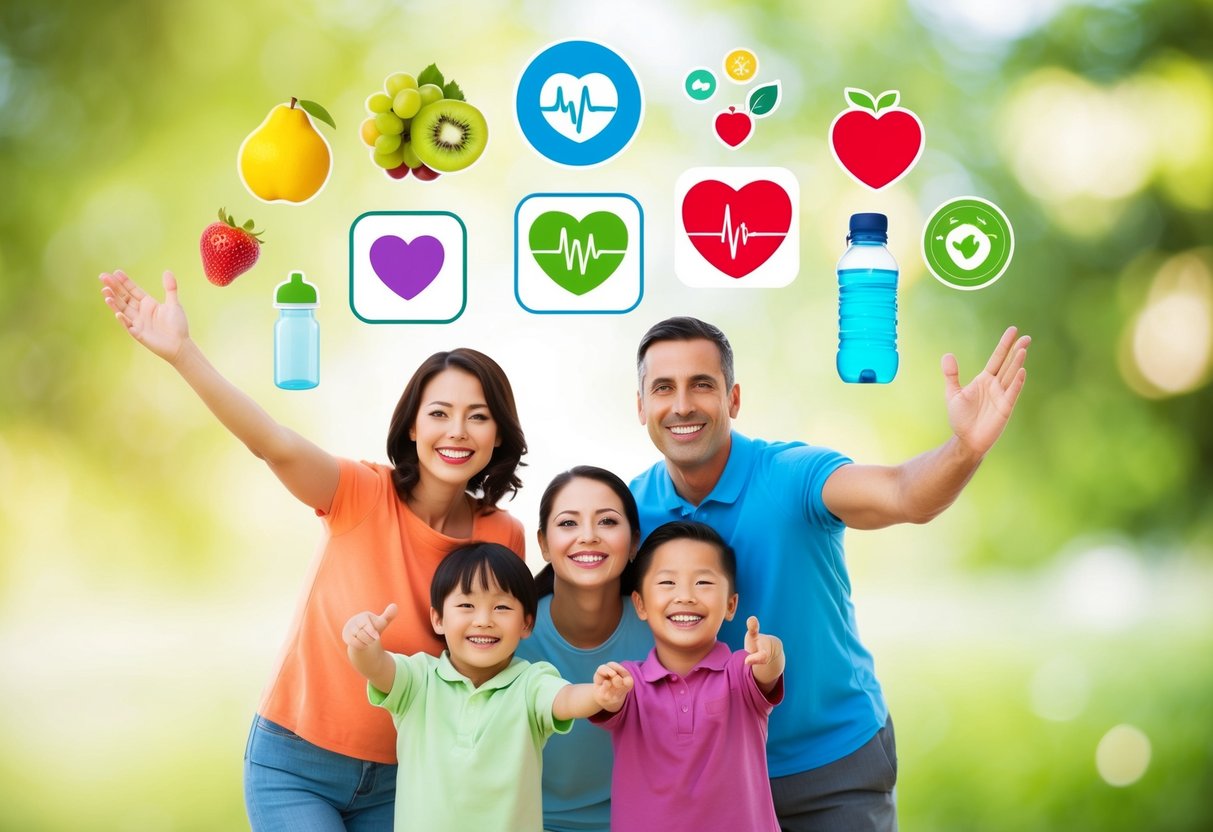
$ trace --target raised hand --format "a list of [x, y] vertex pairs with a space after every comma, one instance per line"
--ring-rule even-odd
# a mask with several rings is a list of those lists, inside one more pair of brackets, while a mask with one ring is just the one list
[[382, 634], [399, 612], [396, 603], [389, 603], [382, 614], [377, 615], [369, 611], [360, 612], [349, 619], [343, 629], [342, 638], [346, 645], [356, 651], [363, 650], [379, 641]]
[[747, 654], [745, 664], [749, 666], [760, 689], [765, 693], [769, 693], [775, 686], [784, 669], [786, 661], [781, 640], [773, 635], [759, 633], [759, 620], [754, 615], [747, 618], [747, 631], [744, 641], [744, 649]]
[[1017, 329], [1012, 326], [1005, 331], [983, 371], [964, 387], [959, 384], [959, 371], [955, 356], [950, 353], [942, 357], [941, 366], [945, 379], [949, 423], [956, 436], [967, 450], [979, 458], [988, 452], [1004, 430], [1026, 379], [1025, 363], [1031, 338], [1025, 335], [1016, 340]]
[[99, 278], [103, 284], [102, 291], [104, 300], [132, 336], [156, 355], [173, 364], [189, 338], [188, 325], [184, 311], [178, 301], [176, 279], [170, 271], [164, 271], [161, 281], [165, 290], [165, 301], [160, 303], [120, 270], [111, 273], [102, 273]]
[[594, 701], [604, 710], [615, 712], [619, 711], [634, 685], [633, 677], [623, 666], [615, 662], [611, 662], [599, 666], [595, 673], [593, 681], [594, 687]]

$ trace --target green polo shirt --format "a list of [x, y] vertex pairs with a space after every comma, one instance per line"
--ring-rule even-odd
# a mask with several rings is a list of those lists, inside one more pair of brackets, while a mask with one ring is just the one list
[[395, 821], [396, 829], [468, 830], [542, 830], [541, 771], [543, 746], [554, 732], [568, 733], [573, 722], [553, 720], [552, 704], [558, 690], [566, 684], [551, 664], [514, 659], [506, 669], [477, 688], [453, 667], [445, 650], [441, 657], [392, 654], [397, 666], [392, 689], [387, 695], [368, 684], [369, 702], [390, 711], [397, 728], [398, 763]]

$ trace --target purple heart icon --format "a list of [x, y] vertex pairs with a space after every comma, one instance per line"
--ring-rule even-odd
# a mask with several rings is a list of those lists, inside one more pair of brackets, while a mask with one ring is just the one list
[[388, 235], [377, 238], [370, 248], [369, 254], [372, 267], [379, 279], [393, 292], [406, 300], [411, 300], [427, 288], [438, 275], [444, 262], [444, 248], [439, 240], [431, 236], [418, 236], [410, 243], [397, 236]]

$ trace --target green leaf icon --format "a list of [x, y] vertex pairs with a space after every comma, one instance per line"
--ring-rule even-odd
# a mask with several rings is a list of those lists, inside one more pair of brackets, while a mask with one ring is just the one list
[[747, 106], [750, 114], [756, 117], [760, 117], [768, 115], [776, 109], [780, 99], [781, 85], [778, 81], [755, 88], [748, 97]]
[[530, 250], [540, 268], [559, 286], [575, 295], [581, 296], [598, 287], [614, 273], [626, 254], [628, 245], [628, 232], [626, 224], [615, 214], [605, 211], [592, 212], [579, 221], [570, 215], [556, 210], [540, 214], [531, 225], [528, 236]]
[[432, 63], [423, 70], [417, 77], [418, 85], [433, 84], [439, 87], [443, 87], [445, 83], [443, 75], [437, 68], [436, 63]]
[[847, 87], [844, 90], [845, 99], [850, 103], [861, 108], [875, 112], [876, 105], [870, 93], [865, 90]]
[[961, 254], [965, 258], [971, 258], [980, 247], [974, 235], [970, 234], [961, 240], [953, 243], [953, 245]]
[[889, 108], [896, 106], [899, 100], [899, 91], [895, 90], [889, 90], [880, 94], [877, 100], [876, 105], [877, 111]]
[[336, 129], [335, 121], [325, 108], [316, 102], [308, 100], [299, 100], [298, 103], [301, 108], [312, 117], [325, 123]]
[[462, 101], [466, 100], [463, 92], [456, 82], [453, 80], [446, 83], [443, 87], [443, 97], [448, 100], [457, 100]]

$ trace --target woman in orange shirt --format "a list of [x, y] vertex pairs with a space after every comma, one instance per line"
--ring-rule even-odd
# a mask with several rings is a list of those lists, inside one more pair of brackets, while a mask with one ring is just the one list
[[288, 490], [325, 520], [328, 535], [311, 568], [275, 672], [263, 696], [249, 736], [244, 765], [245, 801], [254, 832], [273, 830], [391, 830], [396, 776], [395, 733], [389, 714], [368, 704], [364, 681], [346, 660], [342, 624], [357, 610], [385, 608], [392, 600], [404, 599], [396, 624], [384, 637], [384, 648], [398, 653], [441, 652], [443, 644], [429, 623], [429, 586], [437, 565], [452, 549], [470, 539], [500, 543], [524, 555], [522, 526], [495, 503], [521, 486], [516, 472], [526, 448], [509, 382], [495, 361], [469, 348], [437, 353], [422, 363], [407, 384], [390, 422], [387, 444], [390, 466], [336, 458], [276, 421], [211, 365], [191, 338], [173, 274], [164, 273], [165, 301], [158, 302], [121, 271], [100, 275], [104, 300], [132, 337], [176, 370], [224, 426], [265, 462]]

